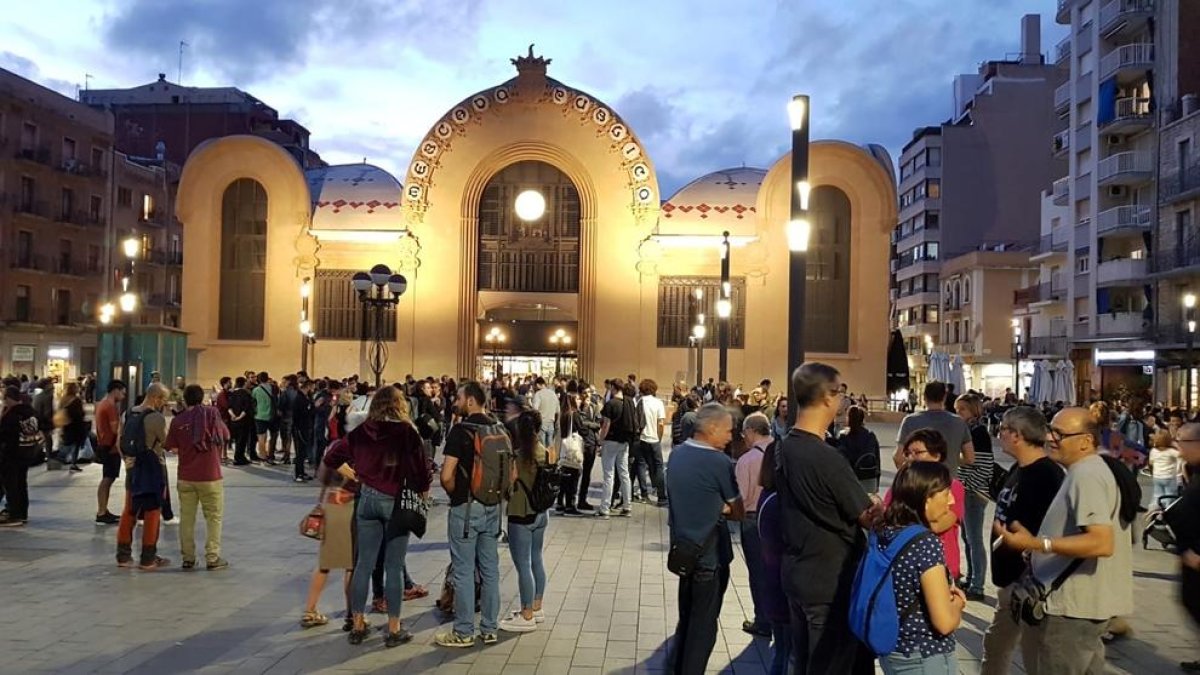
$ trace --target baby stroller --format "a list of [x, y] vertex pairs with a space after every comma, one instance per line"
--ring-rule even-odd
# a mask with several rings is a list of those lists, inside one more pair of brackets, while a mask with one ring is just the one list
[[1142, 537], [1143, 548], [1148, 551], [1150, 539], [1156, 541], [1167, 551], [1175, 552], [1177, 544], [1176, 536], [1170, 524], [1171, 516], [1170, 510], [1179, 500], [1178, 496], [1169, 495], [1159, 497], [1157, 509], [1152, 510], [1146, 515]]

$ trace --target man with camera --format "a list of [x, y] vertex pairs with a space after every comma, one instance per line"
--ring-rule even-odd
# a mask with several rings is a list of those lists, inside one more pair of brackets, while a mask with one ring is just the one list
[[1046, 435], [1050, 458], [1067, 469], [1066, 477], [1044, 517], [1036, 536], [1017, 520], [995, 532], [1009, 549], [1031, 552], [1031, 573], [1019, 582], [1022, 600], [1021, 615], [1034, 644], [1032, 662], [1026, 661], [1024, 670], [1032, 675], [1063, 675], [1104, 672], [1104, 645], [1101, 638], [1111, 617], [1133, 614], [1132, 547], [1129, 524], [1121, 519], [1121, 494], [1111, 469], [1098, 452], [1100, 437], [1098, 422], [1082, 407], [1065, 408], [1054, 417]]

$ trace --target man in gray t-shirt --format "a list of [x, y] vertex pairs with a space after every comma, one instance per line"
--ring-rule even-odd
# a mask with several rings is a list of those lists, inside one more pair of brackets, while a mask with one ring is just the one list
[[946, 388], [945, 384], [940, 382], [930, 382], [925, 387], [924, 394], [927, 410], [907, 415], [902, 422], [897, 436], [896, 451], [893, 458], [897, 469], [903, 464], [902, 452], [904, 440], [914, 431], [924, 428], [930, 428], [939, 432], [946, 441], [948, 450], [945, 463], [951, 471], [952, 476], [957, 475], [959, 464], [974, 464], [974, 448], [969, 427], [963, 420], [953, 413], [945, 410]]
[[1099, 453], [1099, 426], [1085, 408], [1066, 408], [1054, 417], [1047, 438], [1050, 458], [1067, 469], [1066, 477], [1049, 508], [1036, 536], [1017, 523], [1010, 524], [1010, 531], [996, 530], [1008, 547], [1031, 552], [1032, 568], [1037, 580], [1048, 589], [1077, 560], [1083, 560], [1055, 591], [1050, 592], [1046, 601], [1046, 620], [1031, 629], [1036, 646], [1036, 664], [1026, 664], [1026, 672], [1036, 675], [1069, 672], [1103, 672], [1104, 647], [1101, 637], [1110, 618], [1133, 613], [1131, 525], [1120, 520], [1121, 495], [1111, 470]]

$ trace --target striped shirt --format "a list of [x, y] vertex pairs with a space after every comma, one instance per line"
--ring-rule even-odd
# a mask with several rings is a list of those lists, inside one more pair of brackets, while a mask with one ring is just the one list
[[970, 425], [971, 439], [974, 447], [975, 457], [974, 463], [970, 465], [959, 465], [958, 470], [958, 477], [968, 492], [976, 492], [987, 495], [992, 477], [994, 461], [994, 456], [992, 448], [992, 439], [986, 427], [981, 424], [975, 423]]

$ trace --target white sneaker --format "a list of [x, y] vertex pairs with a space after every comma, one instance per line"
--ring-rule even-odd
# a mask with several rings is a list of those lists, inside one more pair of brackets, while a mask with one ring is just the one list
[[526, 633], [535, 631], [537, 627], [537, 623], [535, 619], [526, 619], [518, 612], [514, 612], [511, 616], [500, 621], [498, 626], [501, 631], [512, 633]]
[[544, 610], [536, 610], [533, 615], [536, 623], [543, 623], [546, 618]]

